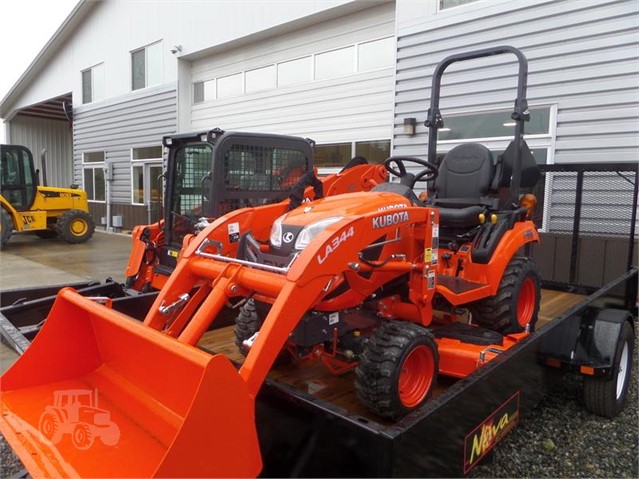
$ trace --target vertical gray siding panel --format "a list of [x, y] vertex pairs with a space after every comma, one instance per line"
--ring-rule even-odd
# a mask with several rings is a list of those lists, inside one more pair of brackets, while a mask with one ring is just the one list
[[82, 185], [82, 156], [83, 152], [105, 150], [106, 160], [114, 165], [114, 180], [112, 184], [112, 203], [117, 204], [131, 204], [131, 148], [146, 146], [160, 146], [162, 136], [175, 133], [177, 129], [177, 107], [176, 84], [170, 84], [155, 88], [151, 88], [129, 95], [123, 99], [117, 99], [93, 105], [84, 105], [74, 110], [74, 119], [75, 181]]

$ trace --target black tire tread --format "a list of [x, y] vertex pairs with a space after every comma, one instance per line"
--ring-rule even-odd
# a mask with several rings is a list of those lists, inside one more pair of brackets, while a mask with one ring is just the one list
[[435, 355], [435, 375], [438, 369], [437, 365], [438, 359], [434, 338], [429, 331], [419, 325], [396, 320], [383, 322], [368, 339], [360, 358], [356, 371], [355, 386], [359, 400], [374, 413], [385, 418], [395, 419], [409, 412], [400, 404], [396, 394], [396, 386], [393, 374], [400, 365], [399, 363], [408, 345], [420, 337], [424, 338], [426, 343], [429, 344]]
[[474, 303], [470, 307], [474, 324], [505, 334], [523, 332], [516, 320], [516, 304], [512, 304], [517, 296], [516, 287], [522, 275], [533, 274], [536, 282], [536, 299], [535, 312], [530, 327], [531, 331], [534, 330], [540, 303], [540, 282], [535, 263], [530, 257], [514, 257], [505, 269], [497, 294]]
[[260, 322], [255, 305], [254, 300], [250, 299], [240, 308], [238, 316], [236, 317], [234, 329], [235, 343], [242, 355], [246, 356], [248, 353], [248, 349], [244, 346], [243, 342], [253, 336], [260, 329]]
[[[625, 321], [623, 325], [618, 346], [615, 355], [615, 364], [611, 378], [595, 377], [584, 376], [584, 386], [583, 384], [584, 403], [586, 410], [597, 415], [609, 418], [614, 418], [620, 413], [625, 405], [629, 386], [631, 379], [633, 359], [634, 334], [633, 329], [629, 322]], [[616, 397], [617, 377], [619, 362], [625, 341], [629, 344], [629, 358], [627, 367], [626, 380], [622, 393], [619, 399]]]
[[[88, 241], [93, 236], [95, 229], [95, 223], [92, 216], [88, 213], [81, 210], [68, 210], [61, 215], [58, 219], [56, 225], [60, 235], [67, 243], [74, 244], [82, 243]], [[81, 217], [88, 223], [88, 230], [83, 236], [75, 236], [71, 231], [71, 223], [75, 217]]]
[[4, 208], [0, 207], [0, 219], [1, 225], [0, 249], [7, 243], [11, 236], [13, 231], [13, 223], [11, 219], [10, 215]]

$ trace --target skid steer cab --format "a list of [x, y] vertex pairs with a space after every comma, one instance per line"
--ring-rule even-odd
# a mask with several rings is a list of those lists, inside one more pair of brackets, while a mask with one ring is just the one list
[[[86, 192], [75, 188], [56, 188], [39, 185], [39, 173], [35, 168], [32, 153], [27, 147], [16, 145], [0, 145], [0, 246], [4, 247], [9, 240], [13, 232], [31, 232], [42, 238], [52, 238], [60, 235], [67, 243], [81, 243], [91, 239], [95, 229], [95, 223], [89, 212]], [[44, 166], [45, 160], [43, 151], [42, 160]]]
[[[341, 173], [318, 180], [314, 175], [313, 162], [313, 140], [298, 137], [268, 134], [214, 130], [163, 137], [163, 144], [169, 150], [165, 174], [164, 212], [162, 219], [154, 224], [137, 226], [133, 231], [131, 252], [125, 274], [127, 287], [142, 292], [160, 289], [175, 267], [185, 236], [199, 233], [215, 218], [237, 209], [281, 202], [292, 195], [297, 202], [323, 195], [332, 195], [350, 191], [368, 190], [387, 179], [387, 174], [381, 165], [370, 165], [360, 161], [351, 162]], [[230, 229], [227, 235], [236, 241], [240, 240], [238, 232]]]
[[[185, 235], [179, 259], [142, 323], [67, 289], [61, 291], [42, 330], [24, 354], [2, 378], [0, 429], [34, 475], [124, 476], [133, 477], [225, 477], [258, 475], [263, 465], [254, 420], [255, 399], [276, 360], [294, 360], [301, 369], [310, 361], [320, 361], [334, 374], [350, 374], [361, 402], [375, 414], [392, 421], [413, 412], [428, 400], [440, 375], [465, 378], [529, 336], [535, 326], [540, 301], [539, 276], [527, 250], [539, 237], [530, 217], [532, 200], [520, 205], [519, 188], [535, 183], [539, 174], [523, 140], [524, 123], [528, 117], [525, 97], [527, 64], [522, 52], [511, 47], [500, 47], [447, 57], [435, 70], [429, 116], [429, 160], [401, 157], [388, 158], [384, 166], [399, 177], [399, 182], [378, 184], [368, 191], [329, 195], [306, 202], [290, 201], [238, 209], [220, 216], [196, 235]], [[476, 143], [451, 150], [438, 167], [434, 164], [438, 129], [444, 125], [439, 112], [439, 82], [446, 67], [451, 63], [501, 54], [514, 54], [519, 62], [518, 87], [513, 119], [517, 124], [514, 141], [497, 162], [486, 148]], [[39, 436], [29, 434], [54, 391], [82, 389], [98, 388], [103, 402], [122, 432], [119, 447], [109, 451], [110, 461], [97, 461], [98, 455], [78, 455], [74, 446], [61, 442], [54, 448]], [[213, 355], [195, 347], [209, 328], [217, 326], [228, 304], [240, 311], [235, 324], [236, 345], [246, 357], [239, 363], [232, 363], [221, 348]], [[430, 198], [422, 202], [413, 190], [418, 180], [432, 183]], [[206, 172], [194, 185], [198, 201], [204, 202]], [[176, 187], [171, 201], [181, 204], [187, 192]], [[504, 187], [511, 195], [500, 202], [496, 191]], [[409, 161], [423, 165], [419, 173], [409, 172]]]

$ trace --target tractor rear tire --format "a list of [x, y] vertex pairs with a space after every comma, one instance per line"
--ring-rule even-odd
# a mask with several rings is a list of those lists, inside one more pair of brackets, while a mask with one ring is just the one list
[[9, 214], [5, 209], [0, 207], [0, 248], [3, 248], [10, 238], [12, 234], [13, 230], [13, 223]]
[[41, 416], [39, 422], [39, 429], [43, 436], [45, 437], [54, 444], [57, 444], [61, 439], [63, 434], [62, 429], [62, 425], [59, 416], [53, 411], [49, 410], [44, 412]]
[[611, 378], [584, 376], [584, 383], [583, 388], [585, 408], [592, 413], [609, 418], [614, 418], [622, 411], [626, 404], [632, 371], [634, 339], [634, 331], [629, 321], [625, 321], [622, 326], [619, 340], [616, 349]]
[[366, 342], [357, 367], [355, 385], [358, 397], [363, 404], [382, 418], [397, 419], [420, 407], [430, 396], [436, 383], [439, 359], [436, 344], [433, 336], [426, 328], [415, 324], [396, 320], [383, 322]]
[[540, 304], [540, 280], [535, 262], [531, 258], [525, 257], [513, 257], [505, 270], [496, 295], [473, 303], [469, 308], [472, 314], [472, 321], [478, 325], [505, 334], [520, 333], [526, 330], [530, 332], [534, 331], [538, 316]]
[[57, 221], [57, 228], [61, 236], [67, 243], [74, 244], [86, 242], [92, 237], [95, 230], [95, 223], [91, 215], [81, 210], [69, 210], [62, 214]]

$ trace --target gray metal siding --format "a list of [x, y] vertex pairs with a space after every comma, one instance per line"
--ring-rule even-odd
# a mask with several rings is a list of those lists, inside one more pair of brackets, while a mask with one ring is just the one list
[[42, 171], [40, 156], [42, 149], [47, 149], [47, 182], [49, 186], [67, 187], [73, 183], [73, 153], [72, 130], [68, 122], [18, 115], [11, 120], [10, 127], [10, 137], [8, 142], [12, 144], [24, 145], [31, 150], [35, 161], [36, 167]]
[[[420, 125], [417, 136], [407, 137], [401, 133], [403, 117], [414, 116], [423, 124], [428, 106], [432, 73], [438, 61], [453, 53], [503, 44], [519, 47], [529, 59], [529, 82], [528, 99], [531, 104], [557, 104], [558, 108], [554, 163], [613, 161], [636, 161], [639, 144], [639, 95], [637, 67], [637, 57], [639, 38], [639, 3], [634, 0], [603, 0], [596, 2], [573, 0], [554, 1], [534, 0], [517, 0], [506, 2], [480, 0], [463, 9], [440, 12], [411, 25], [398, 28], [398, 49], [395, 112], [395, 153], [423, 155], [426, 150], [426, 129]], [[492, 108], [511, 107], [514, 94], [514, 58], [503, 57], [476, 64], [449, 67], [450, 73], [444, 77], [441, 106], [443, 113]]]
[[74, 161], [76, 182], [82, 185], [82, 153], [92, 151], [106, 151], [106, 162], [113, 163], [114, 178], [111, 191], [113, 203], [126, 204], [131, 203], [131, 148], [146, 146], [160, 146], [162, 136], [175, 133], [177, 129], [177, 107], [176, 84], [170, 84], [137, 92], [126, 97], [93, 105], [84, 105], [74, 110], [74, 144], [75, 156]]

